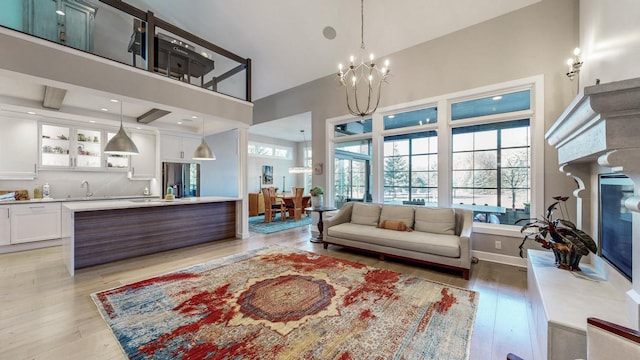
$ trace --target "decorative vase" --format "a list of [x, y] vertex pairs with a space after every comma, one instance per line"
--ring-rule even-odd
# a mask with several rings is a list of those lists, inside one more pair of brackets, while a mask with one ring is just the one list
[[322, 207], [323, 201], [323, 195], [317, 195], [311, 197], [311, 206], [316, 209]]
[[551, 248], [555, 256], [555, 263], [558, 268], [571, 271], [581, 271], [579, 264], [582, 256], [574, 251], [567, 250], [563, 249], [559, 249], [552, 246]]

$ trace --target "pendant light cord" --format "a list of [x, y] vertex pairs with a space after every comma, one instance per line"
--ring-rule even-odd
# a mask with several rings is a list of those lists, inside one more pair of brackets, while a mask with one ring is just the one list
[[361, 0], [361, 49], [363, 50], [365, 49], [364, 38], [364, 4], [363, 6], [364, 0]]

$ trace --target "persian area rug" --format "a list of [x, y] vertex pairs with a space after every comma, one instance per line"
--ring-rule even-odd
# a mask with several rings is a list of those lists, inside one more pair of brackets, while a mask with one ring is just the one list
[[105, 321], [109, 325], [127, 356], [132, 359], [468, 359], [470, 342], [478, 301], [478, 293], [394, 272], [334, 258], [278, 246], [272, 246], [225, 258], [112, 289], [95, 293], [91, 295]]
[[249, 219], [249, 231], [254, 232], [265, 234], [268, 234], [303, 226], [308, 226], [311, 222], [311, 216], [302, 216], [302, 219], [300, 221], [296, 221], [293, 219], [287, 219], [284, 221], [280, 221], [280, 213], [276, 214], [276, 215], [274, 220], [269, 223], [264, 223], [264, 216], [260, 215], [261, 216], [251, 217]]

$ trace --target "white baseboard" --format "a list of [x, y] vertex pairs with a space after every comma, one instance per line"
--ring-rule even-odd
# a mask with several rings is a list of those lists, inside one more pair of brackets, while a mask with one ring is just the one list
[[520, 267], [527, 268], [527, 260], [519, 257], [499, 254], [480, 251], [472, 250], [472, 256], [474, 256], [481, 260], [492, 262], [505, 264]]
[[62, 239], [54, 239], [52, 240], [36, 241], [27, 243], [13, 244], [12, 245], [0, 246], [0, 254], [29, 250], [62, 245]]

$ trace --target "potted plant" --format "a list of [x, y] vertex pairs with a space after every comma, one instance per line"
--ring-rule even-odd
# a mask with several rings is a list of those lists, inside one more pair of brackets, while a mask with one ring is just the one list
[[556, 201], [547, 208], [545, 216], [542, 218], [519, 219], [516, 223], [526, 222], [519, 230], [525, 235], [519, 247], [520, 251], [520, 257], [523, 257], [523, 247], [526, 240], [532, 238], [541, 244], [543, 248], [550, 249], [554, 252], [556, 264], [558, 268], [573, 271], [580, 271], [579, 264], [581, 257], [590, 254], [588, 252], [597, 253], [597, 245], [590, 235], [579, 229], [576, 226], [572, 221], [562, 218], [554, 218], [554, 213], [559, 209], [562, 217], [565, 217], [566, 212], [566, 202], [569, 197], [562, 197], [558, 196], [553, 198]]
[[322, 207], [324, 190], [322, 187], [318, 186], [313, 186], [310, 190], [311, 200], [311, 204], [313, 208], [317, 208]]

